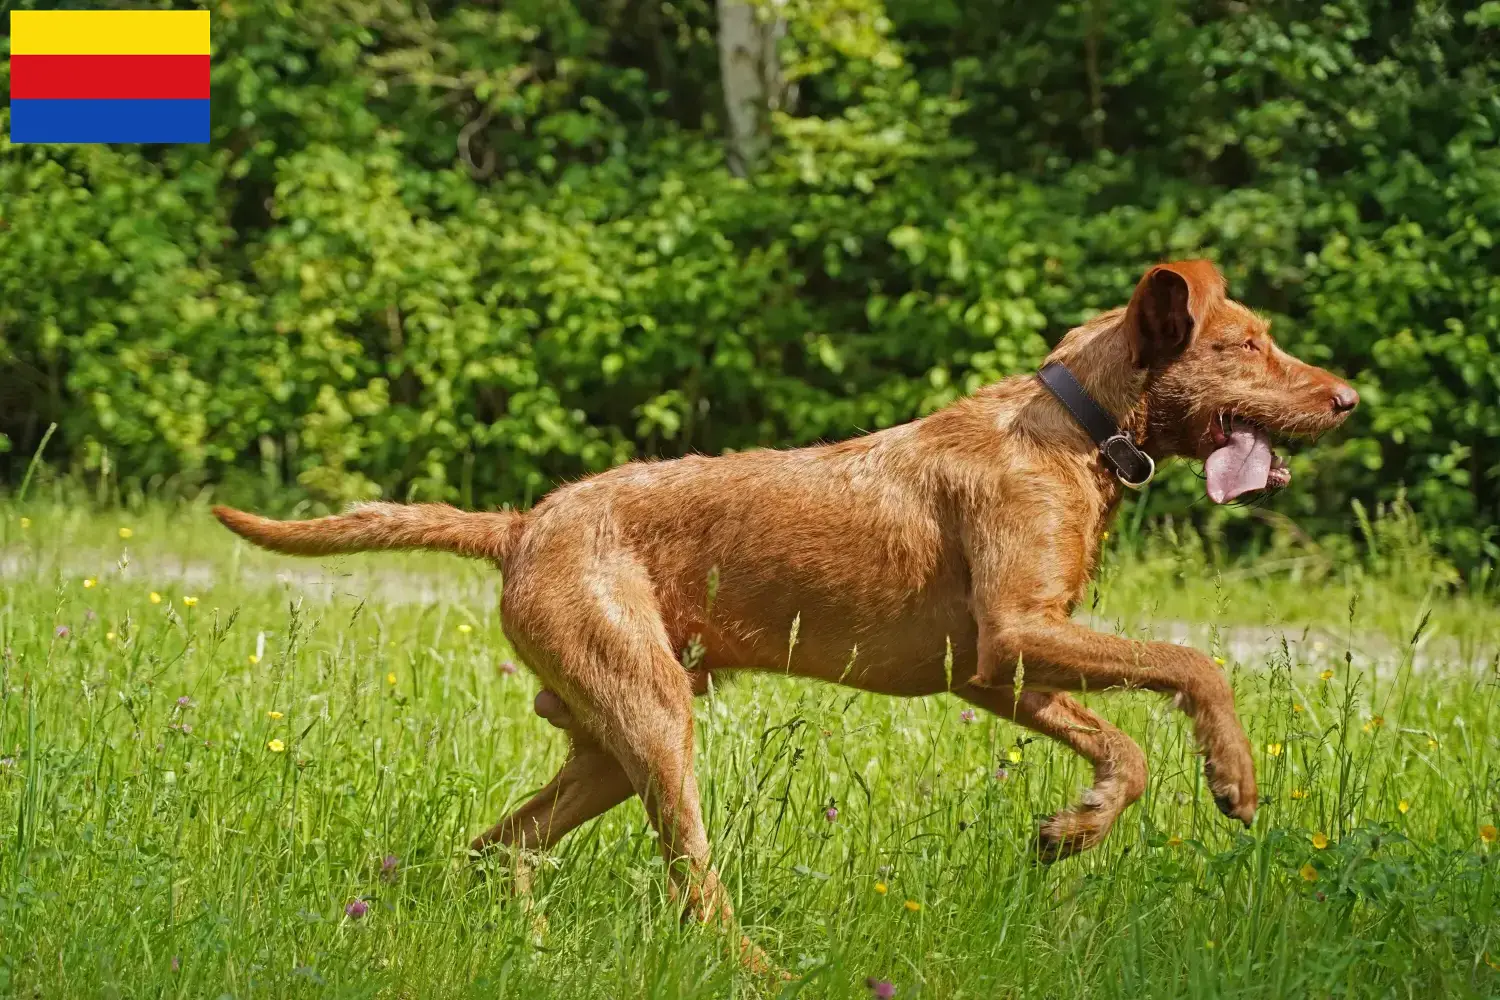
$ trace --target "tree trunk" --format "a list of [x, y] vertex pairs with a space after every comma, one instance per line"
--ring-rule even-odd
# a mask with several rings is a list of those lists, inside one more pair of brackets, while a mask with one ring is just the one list
[[786, 95], [781, 75], [777, 47], [786, 30], [785, 20], [777, 18], [763, 18], [755, 4], [741, 0], [718, 0], [720, 65], [727, 120], [729, 168], [736, 176], [745, 177], [754, 169], [770, 144], [770, 113], [781, 106]]

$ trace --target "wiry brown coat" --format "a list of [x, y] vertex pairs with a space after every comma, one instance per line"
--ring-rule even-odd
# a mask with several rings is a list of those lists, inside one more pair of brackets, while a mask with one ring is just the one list
[[[1172, 694], [1192, 720], [1213, 793], [1224, 812], [1250, 824], [1258, 802], [1252, 757], [1224, 676], [1205, 655], [1186, 647], [1099, 634], [1069, 620], [1092, 572], [1102, 534], [1122, 494], [1086, 433], [1033, 376], [995, 383], [923, 420], [823, 447], [630, 464], [554, 491], [527, 513], [464, 513], [443, 505], [372, 504], [340, 517], [286, 524], [223, 508], [215, 511], [228, 527], [256, 543], [285, 553], [316, 554], [383, 548], [436, 548], [493, 560], [504, 573], [503, 620], [510, 641], [545, 685], [536, 710], [569, 733], [571, 756], [549, 786], [474, 842], [540, 849], [634, 793], [643, 797], [687, 905], [700, 919], [729, 914], [710, 861], [694, 777], [691, 699], [710, 671], [773, 669], [895, 695], [926, 695], [950, 688], [944, 662], [951, 648], [951, 687], [958, 696], [1065, 743], [1092, 762], [1096, 781], [1081, 802], [1041, 825], [1038, 850], [1048, 860], [1094, 845], [1145, 787], [1147, 761], [1131, 739], [1066, 692], [1134, 686]], [[1349, 385], [1278, 350], [1261, 319], [1224, 295], [1223, 279], [1207, 261], [1189, 261], [1150, 269], [1129, 304], [1070, 332], [1053, 352], [1154, 458], [1207, 456], [1213, 422], [1231, 413], [1283, 434], [1316, 434], [1337, 425], [1358, 400]], [[702, 649], [695, 671], [680, 662], [689, 646]], [[1018, 663], [1025, 666], [1021, 692], [1012, 687]]]

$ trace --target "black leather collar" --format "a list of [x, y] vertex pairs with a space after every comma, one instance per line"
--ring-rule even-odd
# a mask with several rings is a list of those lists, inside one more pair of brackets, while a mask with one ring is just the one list
[[1154, 461], [1134, 443], [1129, 433], [1120, 429], [1110, 414], [1091, 397], [1065, 365], [1055, 361], [1044, 365], [1038, 374], [1039, 379], [1065, 407], [1096, 443], [1106, 467], [1127, 487], [1139, 489], [1151, 482], [1155, 472]]

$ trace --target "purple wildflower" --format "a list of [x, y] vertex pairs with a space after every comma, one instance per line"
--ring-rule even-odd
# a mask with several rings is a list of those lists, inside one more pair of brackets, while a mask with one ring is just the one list
[[839, 812], [836, 806], [829, 806], [825, 811], [824, 815], [827, 822], [832, 823], [837, 820]]
[[85, 613], [85, 622], [93, 622], [97, 617], [95, 612], [91, 609], [87, 609]]
[[896, 994], [895, 984], [888, 980], [878, 980], [870, 976], [866, 981], [866, 986], [870, 989], [872, 996], [880, 1000], [891, 1000]]
[[357, 920], [365, 916], [368, 911], [368, 902], [357, 898], [347, 903], [345, 908], [345, 912], [348, 917], [352, 919]]
[[170, 964], [171, 970], [176, 973], [180, 968], [180, 960], [178, 956], [175, 955], [171, 957]]
[[15, 765], [15, 758], [11, 757], [6, 757], [4, 758], [0, 758], [0, 767], [11, 767]]
[[513, 661], [507, 660], [500, 664], [499, 668], [502, 673], [506, 675], [514, 675], [518, 669]]
[[962, 722], [966, 723], [973, 723], [976, 718], [976, 712], [972, 709], [964, 709], [960, 715]]
[[55, 629], [54, 633], [57, 638], [65, 638], [69, 637], [71, 630], [67, 625], [58, 625]]
[[380, 866], [380, 873], [383, 878], [389, 880], [394, 878], [399, 868], [399, 858], [393, 854], [387, 854], [382, 858]]
[[182, 708], [187, 708], [192, 707], [193, 703], [191, 699], [188, 695], [181, 695], [177, 700], [177, 705]]
[[1009, 771], [1004, 767], [999, 767], [996, 771], [994, 777], [997, 782], [1004, 782], [1009, 779], [1010, 775]]

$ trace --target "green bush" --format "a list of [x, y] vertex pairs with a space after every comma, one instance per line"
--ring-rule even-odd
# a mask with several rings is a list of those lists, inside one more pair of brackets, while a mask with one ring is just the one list
[[[0, 147], [0, 429], [14, 446], [0, 468], [14, 482], [49, 421], [61, 424], [48, 459], [89, 475], [108, 469], [145, 489], [212, 484], [230, 496], [286, 485], [324, 505], [372, 495], [526, 504], [555, 483], [632, 457], [818, 441], [911, 419], [1005, 373], [1028, 370], [1072, 323], [1124, 300], [1146, 264], [1163, 257], [1209, 253], [1293, 350], [1351, 376], [1367, 401], [1346, 430], [1294, 456], [1295, 487], [1274, 504], [1314, 534], [1357, 534], [1348, 504], [1407, 497], [1449, 557], [1466, 564], [1494, 556], [1500, 512], [1500, 265], [1492, 235], [1500, 225], [1500, 3], [1193, 4], [1158, 0], [1037, 4], [919, 0], [788, 0], [785, 67], [798, 101], [776, 120], [773, 155], [749, 181], [728, 174], [721, 145], [713, 4], [707, 0], [535, 0], [497, 5], [356, 0], [237, 0], [214, 7], [214, 143], [209, 147]], [[1246, 522], [1239, 511], [1207, 510], [1189, 468], [1153, 488], [1146, 512]]]

